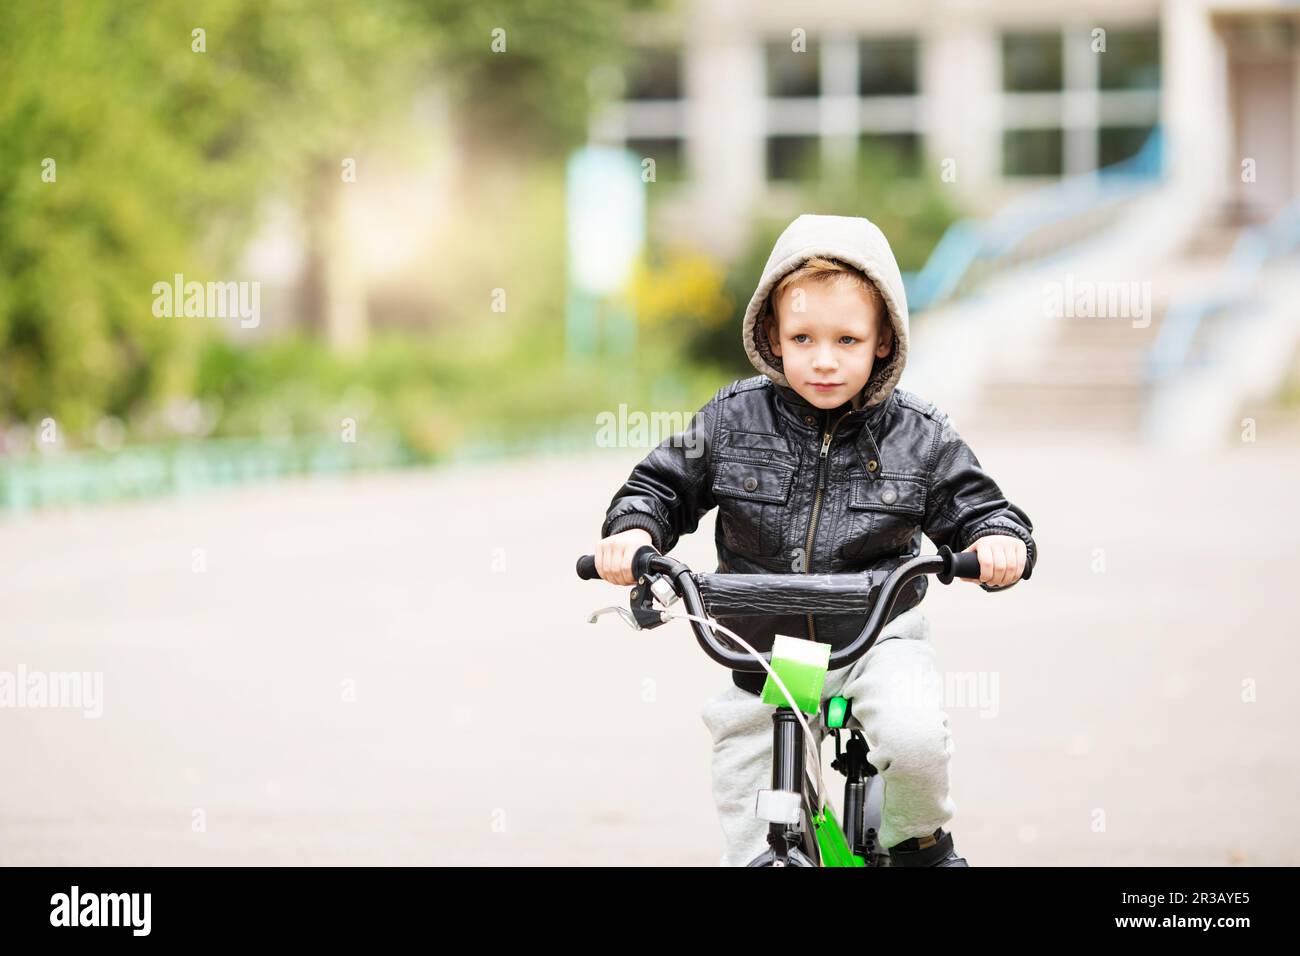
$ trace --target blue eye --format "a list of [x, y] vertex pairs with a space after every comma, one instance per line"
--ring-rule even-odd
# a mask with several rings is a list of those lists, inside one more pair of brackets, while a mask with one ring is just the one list
[[852, 336], [846, 335], [841, 336], [841, 340], [846, 339], [850, 340], [848, 344], [853, 344], [858, 340]]
[[798, 342], [800, 339], [807, 338], [807, 334], [803, 333], [800, 333], [793, 336], [794, 341]]

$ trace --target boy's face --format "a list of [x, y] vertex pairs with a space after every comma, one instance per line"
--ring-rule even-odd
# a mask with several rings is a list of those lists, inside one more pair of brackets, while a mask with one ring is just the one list
[[785, 289], [774, 305], [779, 331], [769, 325], [768, 333], [773, 352], [782, 359], [783, 371], [791, 387], [803, 398], [818, 408], [833, 409], [851, 400], [867, 384], [876, 358], [887, 357], [892, 343], [892, 330], [882, 309], [850, 282], [839, 281], [832, 283], [795, 283]]

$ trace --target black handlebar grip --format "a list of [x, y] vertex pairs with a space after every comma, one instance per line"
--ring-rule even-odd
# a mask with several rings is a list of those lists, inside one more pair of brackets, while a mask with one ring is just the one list
[[954, 554], [953, 575], [959, 578], [970, 578], [979, 579], [981, 572], [979, 556], [974, 552], [962, 552]]
[[584, 580], [590, 580], [599, 579], [600, 576], [596, 568], [595, 555], [582, 555], [577, 562], [577, 573], [579, 577]]
[[944, 560], [944, 567], [936, 576], [941, 583], [946, 585], [951, 583], [956, 577], [978, 579], [980, 575], [980, 564], [978, 556], [975, 552], [966, 552], [954, 553], [948, 546], [944, 546], [939, 549], [938, 555]]
[[[647, 565], [651, 557], [660, 554], [652, 545], [642, 545], [634, 555], [632, 566], [633, 575], [638, 578], [644, 575], [649, 571]], [[596, 567], [595, 555], [582, 555], [577, 562], [577, 575], [584, 580], [594, 580], [601, 579]]]

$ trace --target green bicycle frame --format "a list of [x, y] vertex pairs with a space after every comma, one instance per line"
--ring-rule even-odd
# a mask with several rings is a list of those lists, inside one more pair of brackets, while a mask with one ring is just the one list
[[[821, 696], [827, 671], [830, 649], [828, 645], [783, 635], [776, 635], [770, 663], [773, 671], [785, 685], [793, 701], [803, 713], [813, 714], [821, 712]], [[818, 813], [815, 807], [809, 811], [816, 814], [811, 822], [823, 867], [864, 867], [868, 863], [854, 852], [829, 803]], [[780, 707], [790, 707], [790, 702], [769, 673], [762, 694], [761, 701]], [[828, 728], [841, 728], [845, 710], [843, 698], [835, 697], [828, 711]]]

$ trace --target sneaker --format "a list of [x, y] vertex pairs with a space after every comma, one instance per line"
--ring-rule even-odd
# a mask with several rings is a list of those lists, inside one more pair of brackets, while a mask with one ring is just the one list
[[930, 836], [905, 840], [888, 849], [891, 866], [946, 866], [969, 867], [966, 859], [956, 855], [951, 833], [945, 832], [941, 826]]

